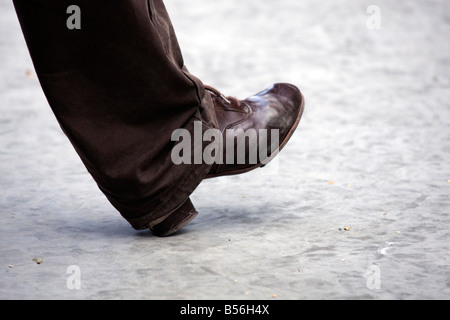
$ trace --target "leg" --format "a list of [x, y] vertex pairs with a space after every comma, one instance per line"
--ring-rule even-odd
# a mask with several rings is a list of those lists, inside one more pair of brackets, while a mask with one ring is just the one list
[[[81, 29], [70, 29], [66, 27], [67, 9], [74, 2], [66, 0], [13, 0], [36, 71], [45, 94], [58, 121], [88, 170], [110, 202], [135, 229], [151, 229], [156, 235], [165, 236], [172, 234], [192, 220], [197, 214], [188, 197], [203, 179], [246, 172], [263, 165], [263, 158], [256, 164], [219, 164], [195, 163], [175, 165], [170, 157], [174, 144], [170, 139], [175, 130], [185, 128], [193, 137], [194, 123], [200, 122], [202, 130], [216, 129], [226, 135], [228, 129], [239, 129], [243, 136], [237, 138], [244, 141], [247, 129], [276, 129], [282, 134], [281, 148], [289, 140], [298, 124], [303, 111], [303, 98], [297, 87], [286, 84], [277, 84], [245, 100], [227, 98], [211, 87], [206, 87], [185, 68], [175, 34], [162, 0], [76, 0], [81, 10]], [[249, 150], [259, 146], [247, 145]], [[192, 144], [191, 154], [196, 153]]]
[[63, 130], [70, 140], [86, 167], [108, 199], [136, 230], [147, 228], [186, 202], [189, 196], [210, 170], [210, 165], [174, 165], [171, 160], [171, 134], [175, 129], [182, 128], [192, 131], [194, 121], [202, 121], [204, 130], [217, 126], [213, 104], [210, 96], [206, 94], [202, 83], [186, 70], [173, 29], [162, 0], [79, 0], [75, 2], [81, 9], [81, 29], [69, 30], [65, 24], [69, 16], [65, 11], [74, 1], [60, 0], [33, 1], [29, 0], [14, 0], [17, 13], [38, 76], [45, 94], [52, 109]]

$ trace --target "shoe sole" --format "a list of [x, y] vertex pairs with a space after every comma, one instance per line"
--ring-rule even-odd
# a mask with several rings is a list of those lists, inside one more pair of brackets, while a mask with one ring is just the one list
[[198, 214], [192, 203], [189, 198], [181, 206], [173, 211], [166, 219], [152, 227], [150, 229], [155, 236], [162, 237], [166, 237], [172, 235], [185, 226], [191, 222]]
[[303, 114], [304, 110], [304, 95], [300, 92], [301, 99], [301, 103], [299, 111], [296, 120], [292, 126], [284, 139], [280, 145], [276, 152], [275, 152], [269, 156], [268, 161], [264, 161], [263, 163], [259, 163], [253, 166], [247, 168], [234, 170], [232, 171], [213, 174], [205, 176], [205, 179], [208, 179], [223, 176], [237, 175], [251, 171], [255, 169], [264, 167], [267, 164], [281, 151], [290, 139], [297, 128], [299, 124]]

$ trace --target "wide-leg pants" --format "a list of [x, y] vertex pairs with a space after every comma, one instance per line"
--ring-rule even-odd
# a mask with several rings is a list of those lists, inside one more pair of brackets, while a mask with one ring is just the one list
[[186, 70], [173, 27], [162, 0], [13, 0], [32, 60], [42, 88], [59, 124], [95, 181], [110, 202], [135, 229], [146, 229], [150, 222], [163, 216], [183, 203], [192, 193], [210, 170], [210, 165], [204, 163], [175, 165], [170, 157], [174, 144], [170, 136], [177, 129], [183, 128], [193, 132], [195, 121], [201, 121], [203, 131], [218, 127], [211, 97], [205, 91], [203, 83]]

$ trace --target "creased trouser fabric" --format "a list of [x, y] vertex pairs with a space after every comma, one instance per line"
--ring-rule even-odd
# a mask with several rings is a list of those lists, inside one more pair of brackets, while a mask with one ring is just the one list
[[[172, 143], [171, 136], [173, 131], [181, 127], [193, 132], [194, 121], [202, 121], [204, 130], [217, 127], [217, 122], [210, 96], [206, 94], [202, 83], [187, 71], [169, 17], [161, 0], [14, 0], [14, 4], [37, 75], [49, 103], [62, 129], [69, 139], [89, 172], [110, 202], [135, 229], [146, 228], [149, 222], [163, 216], [181, 204], [195, 189], [209, 171], [211, 166], [204, 164], [174, 165], [171, 159]], [[71, 4], [80, 7], [80, 29], [69, 29], [66, 24], [70, 14], [66, 10]]]

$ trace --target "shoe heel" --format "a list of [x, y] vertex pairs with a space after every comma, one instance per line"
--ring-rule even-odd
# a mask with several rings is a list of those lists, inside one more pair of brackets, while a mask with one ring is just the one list
[[172, 235], [192, 221], [198, 214], [192, 203], [189, 197], [181, 206], [168, 215], [168, 217], [161, 222], [150, 228], [150, 229], [155, 236], [162, 237], [166, 237]]

